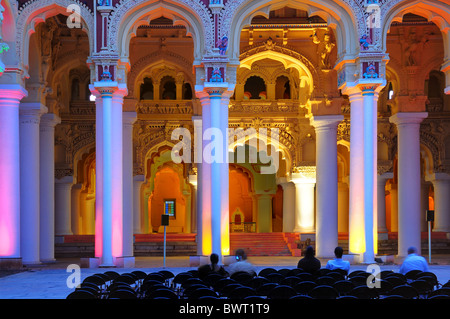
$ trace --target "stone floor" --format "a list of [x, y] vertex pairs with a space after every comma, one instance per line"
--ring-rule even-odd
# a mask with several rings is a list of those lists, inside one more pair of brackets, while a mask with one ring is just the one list
[[[61, 259], [53, 263], [24, 268], [21, 272], [12, 274], [8, 273], [0, 274], [0, 299], [63, 299], [75, 289], [68, 287], [67, 282], [71, 280], [72, 271], [68, 270], [68, 266], [72, 264], [79, 265], [80, 259]], [[135, 268], [116, 268], [113, 270], [120, 273], [132, 271], [138, 269], [147, 273], [154, 272], [164, 269], [171, 271], [175, 274], [184, 271], [195, 268], [189, 266], [189, 257], [167, 257], [165, 269], [162, 257], [136, 257]], [[255, 265], [257, 271], [267, 267], [272, 267], [276, 269], [287, 268], [295, 268], [299, 259], [298, 257], [249, 257], [248, 260]], [[439, 281], [442, 285], [450, 280], [450, 256], [434, 256], [430, 266], [430, 270], [437, 275]], [[103, 268], [80, 268], [80, 275], [81, 281], [89, 275], [110, 270]], [[381, 270], [389, 269], [397, 272], [400, 266], [395, 260], [393, 264], [380, 264]], [[367, 265], [356, 264], [351, 266], [351, 271], [359, 269], [366, 269]], [[322, 266], [326, 265], [326, 260], [322, 260]]]

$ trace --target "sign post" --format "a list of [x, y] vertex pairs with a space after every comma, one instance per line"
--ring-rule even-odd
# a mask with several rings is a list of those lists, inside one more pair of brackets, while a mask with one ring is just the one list
[[428, 250], [429, 260], [429, 264], [431, 264], [431, 224], [434, 220], [434, 210], [427, 210], [426, 213], [426, 219], [428, 223]]
[[169, 215], [167, 214], [163, 214], [161, 217], [161, 225], [165, 226], [164, 227], [164, 239], [163, 256], [163, 268], [167, 267], [166, 266], [166, 227], [168, 226], [169, 222]]

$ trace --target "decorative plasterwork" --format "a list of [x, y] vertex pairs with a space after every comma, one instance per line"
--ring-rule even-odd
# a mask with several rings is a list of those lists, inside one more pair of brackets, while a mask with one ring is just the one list
[[[54, 7], [60, 7], [64, 13], [69, 6], [75, 4], [79, 6], [81, 19], [86, 24], [85, 27], [87, 28], [91, 51], [94, 47], [94, 38], [93, 33], [95, 29], [94, 22], [94, 16], [91, 10], [80, 0], [31, 0], [24, 6], [20, 8], [16, 22], [16, 54], [21, 64], [23, 64], [28, 59], [25, 55], [28, 51], [29, 33], [35, 32], [35, 27], [37, 23], [44, 22], [48, 16], [47, 12]], [[35, 12], [43, 12], [34, 17], [29, 23], [31, 18]], [[47, 7], [48, 11], [42, 11]]]
[[[177, 0], [173, 1], [180, 4], [181, 6], [186, 7], [197, 14], [202, 24], [203, 30], [203, 34], [198, 36], [205, 36], [205, 50], [209, 53], [215, 45], [215, 28], [210, 11], [201, 0]], [[124, 17], [134, 8], [138, 7], [148, 0], [121, 0], [115, 7], [109, 21], [109, 34], [110, 38], [109, 47], [110, 51], [118, 52], [119, 30]]]

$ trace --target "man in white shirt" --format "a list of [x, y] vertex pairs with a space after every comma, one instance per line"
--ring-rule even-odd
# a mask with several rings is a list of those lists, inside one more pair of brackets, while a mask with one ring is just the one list
[[236, 259], [237, 261], [229, 266], [227, 270], [230, 276], [235, 273], [238, 272], [247, 272], [252, 275], [255, 276], [256, 274], [255, 267], [245, 259], [247, 259], [247, 257], [244, 251], [245, 250], [240, 249], [239, 248], [236, 252]]
[[430, 271], [429, 270], [427, 262], [424, 257], [417, 255], [417, 250], [415, 247], [412, 247], [408, 248], [408, 255], [403, 262], [401, 266], [399, 271], [401, 274], [405, 274], [412, 270], [418, 270], [426, 272]]
[[342, 269], [346, 271], [348, 273], [350, 269], [350, 262], [342, 259], [343, 252], [342, 248], [338, 246], [337, 248], [336, 246], [334, 253], [335, 253], [335, 257], [333, 260], [329, 260], [327, 263], [325, 268], [330, 270], [337, 269]]

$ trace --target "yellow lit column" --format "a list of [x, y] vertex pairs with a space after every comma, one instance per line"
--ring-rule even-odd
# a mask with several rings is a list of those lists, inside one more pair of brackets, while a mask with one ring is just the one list
[[315, 202], [316, 170], [316, 166], [303, 166], [301, 167], [295, 167], [291, 180], [295, 185], [295, 204], [294, 227], [294, 232], [307, 233], [315, 233]]

